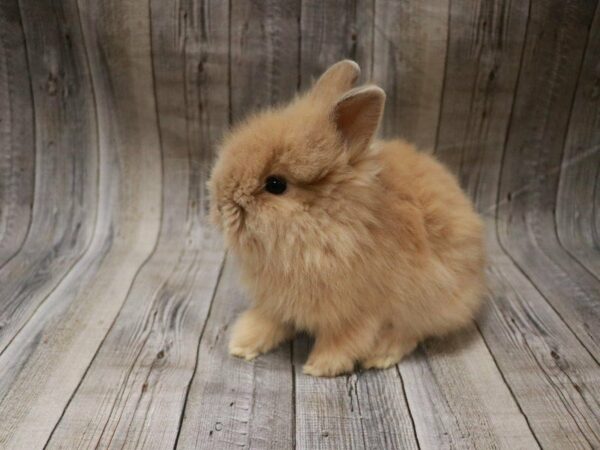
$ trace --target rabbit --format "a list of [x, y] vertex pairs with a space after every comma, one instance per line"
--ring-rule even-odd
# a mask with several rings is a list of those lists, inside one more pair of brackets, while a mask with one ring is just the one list
[[315, 343], [303, 368], [305, 374], [330, 377], [352, 372], [359, 365], [366, 369], [391, 367], [412, 351], [423, 338], [445, 335], [469, 324], [481, 305], [485, 288], [483, 224], [453, 175], [436, 160], [403, 140], [374, 140], [383, 112], [386, 93], [374, 84], [353, 88], [361, 71], [354, 61], [343, 60], [330, 67], [307, 92], [296, 97], [289, 105], [272, 108], [249, 117], [224, 137], [209, 179], [210, 219], [223, 233], [226, 246], [238, 263], [242, 280], [254, 304], [239, 317], [232, 330], [229, 345], [230, 354], [250, 360], [274, 349], [300, 331], [315, 337]]

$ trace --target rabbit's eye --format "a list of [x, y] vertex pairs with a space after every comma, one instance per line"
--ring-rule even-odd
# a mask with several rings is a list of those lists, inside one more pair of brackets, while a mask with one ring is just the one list
[[265, 190], [270, 193], [276, 195], [280, 195], [285, 192], [287, 187], [287, 183], [285, 179], [281, 177], [277, 176], [270, 176], [266, 178], [265, 185]]

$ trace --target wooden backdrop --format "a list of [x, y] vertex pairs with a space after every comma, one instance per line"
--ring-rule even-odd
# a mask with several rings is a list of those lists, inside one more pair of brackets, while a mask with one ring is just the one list
[[[101, 446], [192, 447], [216, 442], [263, 447], [435, 448], [470, 445], [486, 448], [568, 448], [600, 445], [600, 233], [600, 8], [595, 0], [0, 0], [0, 448]], [[228, 326], [246, 303], [218, 239], [202, 220], [207, 206], [205, 182], [217, 141], [227, 127], [257, 108], [288, 100], [332, 63], [343, 58], [354, 58], [363, 69], [363, 79], [380, 84], [388, 95], [382, 134], [404, 136], [437, 155], [454, 170], [486, 219], [492, 302], [469, 336], [426, 344], [396, 370], [323, 381], [299, 373], [308, 345], [300, 340], [251, 365], [228, 357], [223, 349]]]

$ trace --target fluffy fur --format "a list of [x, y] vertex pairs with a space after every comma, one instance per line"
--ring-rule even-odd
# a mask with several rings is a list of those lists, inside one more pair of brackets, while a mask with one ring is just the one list
[[[301, 330], [314, 335], [316, 340], [303, 372], [317, 376], [332, 376], [352, 371], [357, 362], [365, 368], [385, 368], [398, 362], [425, 337], [446, 334], [467, 324], [479, 307], [484, 287], [484, 253], [481, 221], [455, 179], [440, 163], [402, 140], [372, 141], [382, 115], [385, 93], [374, 85], [351, 89], [359, 74], [358, 66], [352, 61], [341, 61], [330, 68], [309, 91], [286, 106], [262, 112], [236, 127], [224, 141], [209, 182], [212, 221], [223, 231], [227, 245], [239, 261], [243, 279], [253, 298], [253, 306], [239, 318], [233, 329], [229, 349], [233, 355], [251, 359], [278, 346]], [[263, 190], [266, 177], [271, 175], [283, 176], [289, 184], [286, 193], [276, 196]]]

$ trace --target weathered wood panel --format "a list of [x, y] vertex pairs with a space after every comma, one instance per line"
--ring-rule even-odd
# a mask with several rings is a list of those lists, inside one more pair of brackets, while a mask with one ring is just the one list
[[260, 2], [231, 2], [230, 20], [231, 26], [231, 45], [229, 50], [231, 61], [231, 118], [236, 122], [252, 111], [281, 103], [292, 98], [298, 87], [298, 72], [300, 28], [300, 3], [296, 0], [267, 0]]
[[24, 43], [24, 35], [19, 8], [17, 1], [0, 3], [0, 176], [0, 268], [20, 249], [25, 238], [31, 219], [31, 208], [33, 201], [35, 146], [35, 132], [33, 116], [33, 102], [31, 92], [31, 76], [27, 63], [26, 49]]
[[374, 6], [373, 81], [382, 86], [386, 91], [387, 96], [386, 111], [382, 126], [384, 134], [388, 136], [402, 136], [427, 151], [432, 151], [435, 145], [443, 85], [448, 39], [449, 0], [440, 0], [433, 2], [413, 0], [399, 2], [391, 0], [376, 0]]
[[[359, 25], [357, 21], [357, 0], [340, 0], [325, 2], [314, 0], [302, 0], [301, 4], [300, 23], [301, 32], [300, 41], [300, 89], [307, 89], [329, 66], [338, 61], [345, 58], [356, 60], [361, 67], [365, 66], [364, 62], [357, 59], [358, 40], [371, 37], [368, 27], [372, 23], [372, 19], [363, 11], [359, 11], [365, 16], [365, 20]], [[305, 36], [311, 39], [301, 39]], [[360, 33], [356, 32], [360, 26]]]
[[[293, 441], [293, 379], [289, 344], [272, 354], [261, 357], [251, 363], [232, 358], [227, 352], [228, 328], [249, 303], [240, 293], [234, 269], [230, 261], [223, 272], [199, 349], [196, 372], [190, 386], [180, 434], [177, 441], [177, 448], [291, 448]], [[273, 2], [231, 2], [230, 57], [230, 118], [235, 123], [253, 110], [290, 99], [296, 91], [298, 82], [299, 36], [300, 4], [295, 1]]]
[[577, 88], [571, 112], [564, 151], [562, 159], [556, 206], [556, 229], [561, 242], [570, 253], [598, 278], [600, 278], [600, 207], [600, 127], [599, 62], [600, 60], [600, 9], [597, 5], [594, 20], [592, 24], [580, 73], [577, 83]]
[[251, 362], [231, 357], [227, 351], [228, 330], [235, 319], [248, 305], [248, 299], [243, 295], [237, 282], [238, 274], [229, 257], [223, 271], [199, 348], [197, 369], [191, 386], [177, 447], [185, 449], [192, 448], [250, 448], [285, 449], [293, 447], [294, 410], [294, 383], [288, 343], [270, 354], [259, 357]]
[[428, 341], [413, 355], [399, 365], [405, 386], [408, 403], [415, 425], [418, 440], [421, 448], [513, 448], [534, 449], [538, 446], [523, 415], [502, 378], [488, 349], [476, 329], [472, 327], [461, 334], [441, 340]]
[[[600, 226], [598, 73], [600, 12], [597, 0], [474, 1], [300, 0], [273, 1], [160, 0], [43, 2], [0, 0], [0, 418], [0, 448], [148, 447], [155, 448], [587, 448], [600, 446], [599, 279], [598, 230]], [[407, 137], [435, 153], [453, 169], [486, 218], [489, 253], [490, 303], [471, 330], [445, 339], [428, 341], [396, 368], [325, 380], [308, 377], [300, 372], [311, 345], [304, 337], [250, 363], [229, 357], [226, 346], [229, 327], [247, 304], [231, 258], [223, 269], [222, 245], [204, 221], [207, 205], [205, 183], [218, 139], [229, 125], [257, 109], [284, 102], [311, 83], [330, 63], [350, 56], [363, 67], [362, 80], [379, 82], [389, 95], [382, 134]]]
[[[596, 439], [592, 430], [597, 419], [593, 411], [597, 396], [598, 382], [585, 383], [598, 366], [531, 283], [500, 247], [496, 234], [496, 210], [510, 200], [497, 194], [501, 171], [523, 170], [516, 159], [511, 166], [503, 165], [502, 149], [509, 129], [519, 130], [523, 119], [509, 126], [514, 100], [521, 98], [516, 88], [517, 78], [523, 84], [523, 74], [519, 77], [521, 56], [525, 50], [525, 36], [540, 36], [531, 29], [542, 22], [536, 11], [527, 19], [527, 4], [499, 3], [495, 5], [487, 4], [477, 8], [480, 13], [477, 27], [469, 26], [459, 31], [465, 35], [458, 39], [451, 35], [449, 60], [444, 95], [438, 154], [453, 167], [485, 216], [488, 226], [488, 248], [491, 266], [489, 277], [493, 299], [487, 313], [479, 321], [479, 326], [496, 362], [540, 444], [549, 448], [568, 448], [588, 445]], [[473, 5], [465, 2], [452, 4], [464, 10], [455, 14], [458, 19], [468, 17], [465, 11]], [[477, 58], [466, 58], [459, 48], [477, 49]], [[546, 72], [542, 68], [530, 67], [541, 78]], [[529, 187], [530, 178], [521, 181]], [[514, 214], [524, 214], [525, 209]], [[581, 390], [580, 381], [586, 386]], [[460, 39], [467, 40], [459, 45]]]
[[[92, 92], [76, 12], [73, 4], [53, 4], [25, 1], [20, 3], [25, 13], [22, 18], [29, 68], [35, 119], [35, 130], [27, 129], [23, 145], [35, 138], [35, 194], [30, 228], [25, 241], [17, 254], [0, 269], [0, 349], [1, 353], [35, 311], [79, 259], [90, 242], [94, 225], [97, 198], [97, 141]], [[33, 164], [31, 149], [23, 148], [22, 159], [30, 159], [24, 166]], [[19, 54], [23, 49], [15, 46], [13, 58], [18, 65]], [[28, 98], [29, 88], [25, 87], [24, 99]], [[26, 112], [23, 118], [25, 124], [29, 116]], [[39, 27], [39, 23], [45, 21], [47, 26]], [[19, 234], [6, 237], [16, 239]], [[13, 152], [12, 147], [6, 147], [7, 151]], [[12, 188], [19, 188], [20, 181]], [[18, 181], [18, 176], [11, 179]]]
[[[0, 442], [7, 448], [40, 448], [45, 444], [108, 330], [129, 291], [133, 279], [155, 245], [159, 225], [161, 176], [159, 147], [149, 58], [135, 58], [150, 53], [148, 26], [131, 6], [119, 2], [98, 4], [81, 4], [84, 38], [88, 52], [94, 89], [106, 95], [96, 95], [100, 149], [99, 211], [93, 240], [90, 248], [35, 313], [0, 357]], [[68, 2], [64, 7], [70, 13], [62, 20], [72, 30], [76, 30], [79, 23], [76, 5]], [[63, 191], [40, 191], [49, 198]], [[72, 150], [79, 141], [75, 139], [66, 148]], [[66, 194], [64, 198], [76, 201], [79, 197]], [[47, 13], [41, 17], [58, 17]], [[35, 1], [36, 7], [46, 7]]]
[[594, 13], [596, 2], [565, 1], [532, 2], [531, 14], [503, 162], [499, 198], [507, 200], [499, 205], [497, 226], [501, 243], [519, 267], [531, 280], [596, 359], [600, 361], [600, 341], [588, 333], [589, 328], [600, 329], [600, 312], [595, 304], [600, 297], [600, 280], [592, 275], [562, 248], [557, 237], [554, 213], [558, 184], [558, 177], [569, 118], [579, 72]]
[[382, 448], [390, 449], [403, 448], [418, 448], [415, 432], [406, 401], [401, 378], [395, 367], [384, 371], [371, 371], [328, 379], [316, 379], [302, 373], [302, 367], [308, 356], [310, 345], [307, 339], [299, 339], [294, 344], [296, 412], [296, 441], [298, 448], [315, 449], [333, 449], [346, 448], [359, 449]]

